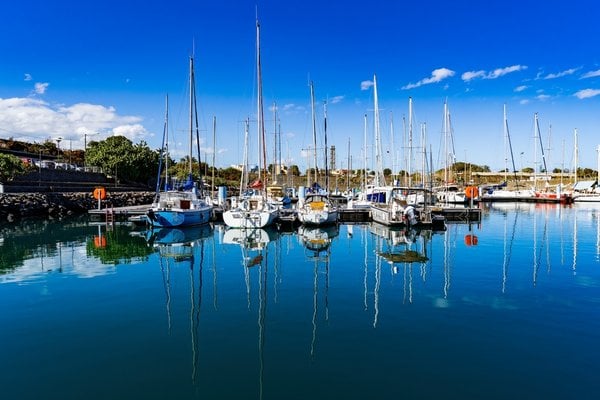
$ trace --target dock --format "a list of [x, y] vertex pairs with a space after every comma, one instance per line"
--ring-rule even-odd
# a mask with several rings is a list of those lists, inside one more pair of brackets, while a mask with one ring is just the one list
[[[92, 221], [112, 222], [115, 221], [126, 221], [136, 217], [142, 217], [150, 209], [151, 204], [143, 205], [95, 209], [87, 210]], [[462, 223], [477, 222], [481, 221], [481, 209], [477, 207], [432, 207], [433, 214], [445, 216], [447, 222], [455, 222]], [[338, 222], [343, 223], [353, 223], [370, 222], [371, 218], [370, 209], [366, 208], [350, 209], [341, 207], [338, 211]], [[295, 210], [290, 209], [286, 209], [281, 222], [295, 222], [296, 219]], [[213, 221], [222, 221], [222, 216], [223, 210], [220, 206], [213, 209]]]

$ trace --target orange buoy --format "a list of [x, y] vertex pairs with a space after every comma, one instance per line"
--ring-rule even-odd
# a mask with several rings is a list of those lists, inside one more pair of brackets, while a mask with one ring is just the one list
[[106, 191], [104, 187], [98, 187], [93, 191], [93, 195], [96, 200], [104, 200], [106, 197]]
[[469, 234], [465, 236], [465, 244], [468, 246], [476, 246], [478, 243], [478, 237], [475, 235]]
[[106, 238], [103, 236], [95, 236], [94, 239], [94, 246], [97, 248], [102, 248], [106, 247]]

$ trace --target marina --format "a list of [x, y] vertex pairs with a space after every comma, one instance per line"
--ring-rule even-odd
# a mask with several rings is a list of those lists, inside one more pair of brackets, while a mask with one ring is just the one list
[[[508, 398], [517, 393], [526, 398], [592, 398], [599, 388], [594, 372], [600, 367], [593, 351], [600, 329], [596, 315], [600, 289], [600, 208], [591, 204], [560, 205], [523, 203], [495, 203], [482, 206], [480, 222], [447, 224], [446, 231], [394, 228], [372, 222], [283, 229], [228, 229], [220, 222], [188, 228], [150, 229], [124, 224], [91, 223], [86, 217], [62, 221], [34, 221], [0, 228], [0, 300], [6, 307], [0, 318], [0, 338], [7, 346], [0, 362], [1, 380], [6, 398], [41, 398], [49, 393], [64, 398], [179, 398], [401, 398]], [[55, 379], [55, 370], [61, 370], [61, 380]]]

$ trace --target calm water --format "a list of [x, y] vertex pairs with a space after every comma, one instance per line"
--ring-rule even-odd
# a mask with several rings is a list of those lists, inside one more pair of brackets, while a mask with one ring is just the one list
[[445, 233], [390, 231], [379, 225], [342, 225], [337, 228], [296, 232], [257, 231], [247, 238], [218, 226], [186, 231], [159, 232], [153, 237], [120, 225], [112, 231], [78, 220], [60, 223], [28, 223], [0, 228], [0, 383], [2, 399], [389, 399], [407, 398], [490, 399], [596, 399], [600, 390], [600, 206], [578, 205], [570, 207], [505, 204], [486, 208], [480, 225], [452, 224]]

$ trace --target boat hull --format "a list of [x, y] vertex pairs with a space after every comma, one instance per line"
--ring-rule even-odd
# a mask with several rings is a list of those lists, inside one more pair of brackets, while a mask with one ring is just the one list
[[247, 211], [234, 209], [223, 212], [223, 220], [226, 225], [232, 228], [245, 229], [250, 229], [263, 228], [273, 224], [277, 216], [276, 212], [271, 210], [265, 211]]
[[333, 224], [337, 222], [338, 218], [338, 211], [333, 211], [322, 210], [320, 211], [307, 211], [309, 212], [301, 211], [298, 212], [298, 218], [301, 223], [307, 225], [317, 226]]
[[212, 209], [209, 207], [199, 209], [193, 209], [183, 210], [171, 209], [165, 210], [155, 209], [151, 209], [146, 216], [149, 225], [155, 227], [167, 228], [200, 225], [208, 223], [210, 221], [212, 214]]

